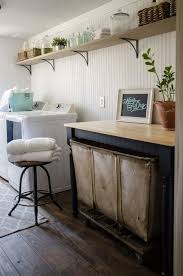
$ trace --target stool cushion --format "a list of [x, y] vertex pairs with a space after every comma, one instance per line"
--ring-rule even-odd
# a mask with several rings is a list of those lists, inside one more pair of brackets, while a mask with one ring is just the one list
[[51, 163], [49, 162], [45, 162], [31, 161], [23, 161], [19, 162], [14, 162], [16, 163], [9, 162], [17, 166], [22, 168], [25, 167], [25, 168], [28, 167], [41, 166], [46, 165]]

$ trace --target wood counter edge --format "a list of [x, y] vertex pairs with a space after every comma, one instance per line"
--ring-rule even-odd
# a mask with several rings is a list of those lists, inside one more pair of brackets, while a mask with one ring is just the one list
[[90, 121], [88, 122], [84, 122], [68, 123], [63, 125], [67, 128], [71, 128], [90, 132], [97, 133], [110, 136], [129, 139], [137, 141], [145, 142], [150, 143], [162, 145], [164, 146], [175, 147], [175, 131], [171, 131], [169, 130], [163, 129], [161, 125], [155, 124], [147, 125], [149, 124], [143, 124], [131, 123], [112, 121]]

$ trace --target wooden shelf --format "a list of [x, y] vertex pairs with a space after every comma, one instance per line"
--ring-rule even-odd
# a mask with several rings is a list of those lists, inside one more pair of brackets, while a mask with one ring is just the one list
[[88, 43], [81, 45], [77, 47], [61, 50], [57, 52], [53, 52], [23, 61], [17, 63], [17, 65], [28, 66], [44, 62], [44, 60], [53, 60], [70, 56], [74, 55], [78, 52], [82, 53], [83, 52], [87, 52], [108, 47], [123, 43], [125, 43], [128, 41], [123, 40], [123, 38], [131, 40], [138, 40], [158, 35], [165, 33], [171, 32], [176, 30], [176, 17], [172, 17], [167, 19], [150, 24], [130, 30], [127, 32], [123, 33], [119, 33], [106, 38], [94, 40]]

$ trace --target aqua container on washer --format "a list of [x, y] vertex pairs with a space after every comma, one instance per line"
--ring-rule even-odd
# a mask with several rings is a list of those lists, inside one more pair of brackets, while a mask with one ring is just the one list
[[10, 108], [12, 112], [27, 111], [31, 111], [33, 107], [33, 93], [29, 91], [23, 91], [23, 93], [20, 89], [20, 91], [14, 91], [11, 96], [9, 100], [9, 102]]

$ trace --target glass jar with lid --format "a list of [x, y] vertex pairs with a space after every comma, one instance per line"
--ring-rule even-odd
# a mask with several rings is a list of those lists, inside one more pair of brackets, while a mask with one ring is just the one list
[[26, 51], [29, 50], [29, 45], [28, 41], [24, 41], [22, 47], [22, 51]]
[[112, 34], [114, 34], [122, 32], [126, 32], [130, 27], [130, 15], [128, 13], [122, 12], [121, 8], [120, 10], [119, 10], [111, 16], [112, 24]]
[[77, 44], [78, 46], [83, 44], [84, 43], [83, 39], [83, 35], [79, 32], [77, 38]]
[[39, 49], [41, 49], [41, 41], [39, 40], [34, 40], [34, 48]]
[[70, 47], [72, 48], [77, 46], [77, 37], [75, 33], [73, 33], [70, 39]]
[[85, 31], [83, 33], [83, 43], [87, 43], [91, 41], [92, 39], [92, 33], [89, 27], [87, 27]]
[[42, 54], [46, 54], [52, 52], [53, 50], [51, 46], [51, 44], [49, 40], [49, 37], [47, 36], [45, 36], [42, 41], [41, 50]]

